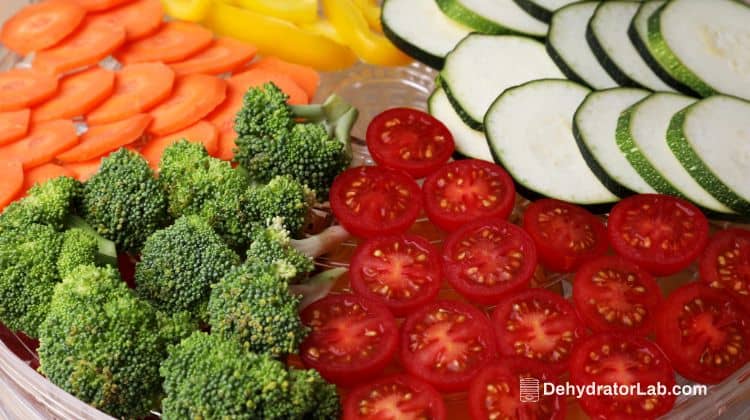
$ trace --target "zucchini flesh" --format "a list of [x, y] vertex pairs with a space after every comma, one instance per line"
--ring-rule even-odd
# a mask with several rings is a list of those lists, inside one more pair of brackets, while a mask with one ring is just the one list
[[544, 37], [547, 32], [547, 24], [529, 15], [512, 0], [434, 0], [447, 16], [479, 32], [489, 34], [510, 34], [514, 33], [537, 37]]
[[449, 130], [453, 136], [457, 153], [467, 157], [493, 162], [493, 158], [486, 140], [484, 133], [473, 129], [465, 124], [454, 110], [447, 96], [442, 88], [438, 87], [432, 94], [428, 100], [428, 105], [429, 113], [442, 122]]

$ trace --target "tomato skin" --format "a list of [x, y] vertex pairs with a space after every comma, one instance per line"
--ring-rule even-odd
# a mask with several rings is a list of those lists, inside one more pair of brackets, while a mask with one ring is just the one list
[[[608, 233], [610, 242], [617, 253], [657, 276], [665, 276], [674, 274], [686, 268], [698, 257], [705, 247], [708, 239], [708, 221], [699, 209], [687, 201], [674, 197], [655, 194], [642, 194], [625, 198], [613, 207], [608, 222]], [[668, 250], [662, 247], [673, 247]]]
[[[303, 310], [300, 315], [304, 324], [311, 328], [311, 332], [300, 346], [300, 355], [305, 365], [316, 370], [327, 380], [338, 385], [349, 386], [368, 380], [378, 375], [391, 361], [398, 347], [398, 327], [395, 319], [385, 306], [356, 295], [346, 294], [328, 295], [329, 296], [315, 302]], [[361, 354], [363, 345], [367, 347], [365, 356]], [[353, 345], [350, 341], [360, 341]]]
[[[441, 394], [427, 383], [406, 374], [394, 374], [357, 387], [348, 394], [343, 403], [343, 420], [377, 420], [385, 418], [399, 419], [398, 415], [410, 415], [428, 420], [446, 420], [446, 408]], [[394, 392], [398, 394], [399, 398], [397, 406], [405, 410], [397, 413], [389, 412], [369, 411], [378, 406], [376, 401], [388, 396], [393, 397]], [[373, 402], [373, 392], [379, 392], [378, 398]], [[403, 398], [405, 392], [412, 395], [407, 399]], [[369, 413], [363, 414], [363, 405]], [[391, 405], [392, 401], [387, 401], [385, 405]], [[392, 417], [384, 417], [390, 413]]]
[[475, 159], [466, 159], [448, 163], [428, 177], [423, 184], [423, 191], [425, 211], [430, 221], [445, 231], [453, 231], [468, 223], [478, 219], [493, 218], [507, 219], [514, 207], [516, 194], [513, 181], [509, 174], [501, 167], [492, 163]]
[[[699, 282], [684, 285], [674, 291], [665, 299], [655, 317], [655, 329], [656, 341], [671, 361], [675, 370], [687, 379], [706, 384], [720, 383], [750, 360], [750, 314], [729, 294], [723, 291], [711, 288]], [[715, 363], [717, 356], [720, 364]]]
[[380, 167], [368, 166], [347, 169], [335, 179], [330, 190], [330, 203], [332, 211], [343, 227], [353, 235], [365, 238], [383, 235], [391, 235], [405, 232], [414, 223], [421, 209], [421, 194], [418, 184], [405, 173]]
[[[600, 219], [582, 207], [554, 199], [541, 199], [532, 203], [524, 212], [522, 225], [532, 238], [537, 247], [540, 263], [550, 271], [565, 273], [575, 271], [585, 262], [605, 254], [609, 246], [607, 238], [606, 227]], [[569, 244], [574, 244], [575, 248], [571, 249]]]
[[392, 108], [379, 114], [370, 122], [366, 134], [366, 142], [372, 158], [380, 165], [389, 168], [403, 171], [418, 179], [428, 175], [442, 166], [451, 156], [455, 149], [453, 136], [444, 124], [429, 114], [422, 111], [410, 108]]
[[[496, 346], [492, 332], [492, 327], [486, 315], [474, 306], [458, 301], [438, 300], [413, 313], [407, 318], [402, 326], [400, 350], [400, 361], [408, 373], [429, 383], [442, 392], [454, 392], [466, 390], [473, 377], [485, 367], [496, 355]], [[465, 357], [468, 350], [471, 365], [459, 366], [462, 371], [445, 366], [454, 364], [450, 361], [445, 361], [438, 367], [434, 358], [440, 353], [435, 347], [446, 348], [440, 344], [441, 339], [450, 340], [453, 347], [464, 347], [460, 357]], [[451, 335], [461, 334], [458, 340], [452, 340]], [[427, 333], [431, 337], [423, 337]], [[456, 327], [460, 321], [460, 328]], [[430, 354], [424, 355], [428, 350]], [[428, 361], [422, 360], [429, 357]], [[439, 357], [447, 357], [443, 354]]]
[[711, 287], [726, 290], [733, 294], [738, 301], [750, 312], [750, 230], [734, 228], [721, 231], [714, 235], [707, 246], [700, 260], [700, 275], [702, 280]]
[[[596, 332], [617, 331], [645, 335], [651, 331], [653, 315], [663, 299], [660, 288], [653, 277], [646, 271], [618, 256], [603, 256], [584, 264], [576, 273], [573, 283], [573, 302], [579, 316], [589, 328]], [[606, 312], [600, 313], [601, 308], [605, 308]], [[609, 322], [606, 317], [613, 317]]]
[[471, 301], [486, 304], [495, 304], [505, 295], [527, 287], [533, 277], [537, 264], [537, 255], [534, 243], [524, 230], [502, 219], [497, 218], [488, 220], [483, 219], [467, 224], [450, 234], [443, 246], [443, 259], [446, 277], [454, 289]]

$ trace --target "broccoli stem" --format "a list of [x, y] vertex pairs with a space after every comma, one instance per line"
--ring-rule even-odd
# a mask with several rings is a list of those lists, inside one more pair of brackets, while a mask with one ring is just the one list
[[334, 137], [345, 146], [345, 153], [350, 159], [352, 155], [351, 148], [351, 131], [359, 115], [358, 110], [352, 106], [340, 96], [333, 94], [323, 104], [307, 105], [294, 105], [290, 106], [293, 116], [303, 119], [307, 122], [323, 124], [330, 135]]
[[334, 225], [315, 235], [302, 239], [291, 239], [292, 246], [303, 254], [312, 258], [316, 258], [330, 252], [351, 236], [341, 225]]
[[340, 267], [326, 270], [312, 277], [300, 284], [294, 284], [289, 286], [291, 294], [301, 295], [302, 299], [299, 305], [299, 311], [303, 309], [316, 301], [321, 299], [327, 295], [333, 287], [337, 279], [348, 270], [345, 268]]
[[67, 229], [78, 228], [90, 233], [96, 237], [98, 246], [97, 257], [97, 263], [116, 267], [118, 266], [118, 259], [116, 246], [114, 242], [103, 237], [90, 225], [81, 217], [74, 215], [66, 216], [65, 225]]

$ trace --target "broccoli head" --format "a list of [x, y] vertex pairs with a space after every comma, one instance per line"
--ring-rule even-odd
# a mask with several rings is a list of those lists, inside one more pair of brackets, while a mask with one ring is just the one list
[[246, 255], [247, 261], [252, 264], [270, 265], [277, 261], [284, 261], [293, 267], [297, 273], [297, 277], [304, 276], [313, 270], [314, 266], [312, 258], [302, 253], [292, 246], [292, 242], [287, 231], [284, 226], [284, 219], [279, 217], [270, 219], [270, 224], [266, 227], [257, 227], [254, 231], [251, 240], [251, 244], [248, 249]]
[[266, 225], [273, 217], [282, 217], [284, 227], [293, 237], [299, 237], [309, 220], [311, 208], [315, 201], [315, 192], [310, 190], [302, 183], [288, 176], [279, 176], [272, 179], [265, 185], [252, 188], [247, 192], [246, 205], [251, 219]]
[[235, 120], [235, 132], [240, 136], [251, 136], [261, 138], [272, 137], [281, 132], [285, 132], [291, 129], [295, 122], [291, 107], [287, 105], [288, 96], [273, 83], [268, 83], [261, 88], [249, 89], [243, 99], [243, 106], [237, 114]]
[[83, 229], [77, 228], [66, 230], [63, 234], [63, 239], [61, 249], [57, 261], [57, 267], [60, 277], [65, 277], [77, 267], [80, 265], [92, 265], [96, 263], [98, 255], [99, 245], [98, 238], [91, 233]]
[[81, 208], [83, 218], [103, 236], [114, 241], [122, 249], [128, 251], [138, 251], [149, 235], [167, 223], [167, 200], [146, 160], [137, 153], [123, 148], [103, 159], [100, 170], [84, 184]]
[[62, 230], [66, 218], [71, 212], [81, 192], [81, 184], [75, 179], [68, 177], [58, 177], [32, 187], [24, 198], [9, 205], [0, 217], [0, 226], [26, 226], [33, 223], [48, 225], [57, 230]]

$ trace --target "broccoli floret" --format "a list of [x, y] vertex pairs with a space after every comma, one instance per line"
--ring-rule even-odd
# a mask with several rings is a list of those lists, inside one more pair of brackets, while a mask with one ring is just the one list
[[109, 265], [114, 267], [118, 267], [118, 258], [116, 246], [114, 242], [102, 236], [84, 220], [78, 216], [74, 215], [69, 215], [65, 222], [66, 228], [73, 230], [81, 230], [87, 233], [89, 237], [95, 238], [97, 243], [96, 261], [97, 265]]
[[103, 236], [114, 241], [122, 249], [128, 251], [138, 251], [149, 235], [167, 223], [167, 203], [166, 198], [146, 160], [139, 154], [123, 148], [103, 159], [100, 170], [85, 183], [81, 209], [83, 218]]
[[81, 193], [81, 184], [75, 179], [68, 177], [58, 177], [43, 183], [34, 185], [28, 192], [26, 197], [8, 206], [0, 217], [0, 226], [26, 226], [33, 223], [48, 225], [57, 230], [62, 230], [66, 217], [70, 214], [75, 202]]
[[240, 263], [239, 256], [229, 248], [226, 244], [200, 216], [183, 216], [171, 226], [156, 232], [147, 239], [141, 254], [141, 261], [136, 265], [135, 277], [138, 295], [152, 302], [159, 310], [171, 313], [182, 311], [189, 311], [195, 314], [199, 319], [203, 318], [210, 293], [210, 285], [216, 282], [234, 266]]
[[313, 260], [293, 247], [288, 232], [284, 227], [284, 219], [278, 217], [272, 219], [269, 227], [259, 227], [254, 230], [251, 244], [246, 253], [247, 261], [252, 264], [269, 265], [277, 261], [284, 261], [293, 266], [298, 276], [303, 276], [312, 271], [314, 268]]
[[236, 115], [234, 129], [239, 136], [252, 136], [261, 138], [272, 137], [277, 133], [290, 130], [294, 124], [294, 117], [291, 107], [287, 104], [288, 96], [272, 83], [264, 84], [262, 89], [258, 88], [250, 89], [246, 92], [243, 101], [243, 106]]
[[182, 311], [174, 313], [168, 313], [157, 310], [156, 315], [160, 333], [165, 342], [175, 344], [190, 336], [194, 332], [199, 330], [200, 326], [199, 322], [191, 312], [186, 311]]
[[309, 219], [311, 207], [315, 202], [315, 193], [309, 189], [303, 184], [288, 176], [279, 176], [272, 179], [268, 184], [250, 189], [247, 194], [247, 206], [252, 219], [265, 224], [275, 217], [282, 217], [284, 227], [294, 238], [301, 234]]
[[57, 267], [60, 277], [65, 277], [74, 269], [80, 265], [91, 265], [96, 264], [99, 246], [97, 237], [83, 229], [75, 228], [64, 232], [62, 245], [57, 262]]

